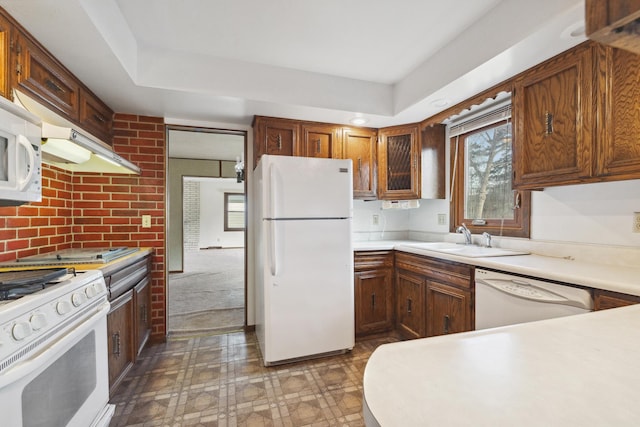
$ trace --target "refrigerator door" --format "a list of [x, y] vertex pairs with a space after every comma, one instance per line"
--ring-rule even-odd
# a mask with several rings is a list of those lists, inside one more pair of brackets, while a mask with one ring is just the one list
[[262, 183], [264, 187], [263, 202], [263, 210], [264, 218], [343, 218], [352, 217], [353, 204], [352, 197], [352, 167], [351, 160], [262, 155], [261, 162]]
[[353, 257], [350, 235], [351, 229], [351, 219], [334, 220], [265, 221], [266, 241], [270, 247], [264, 261], [264, 306], [264, 324], [262, 348], [265, 366], [274, 362], [354, 348], [354, 318]]

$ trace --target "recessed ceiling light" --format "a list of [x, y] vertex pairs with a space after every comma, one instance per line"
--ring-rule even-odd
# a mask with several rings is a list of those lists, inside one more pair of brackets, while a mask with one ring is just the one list
[[441, 108], [446, 106], [449, 105], [450, 101], [448, 99], [444, 98], [439, 98], [432, 101], [431, 102], [431, 106], [437, 108]]
[[366, 118], [362, 117], [357, 117], [350, 119], [350, 123], [358, 126], [366, 124], [368, 121]]

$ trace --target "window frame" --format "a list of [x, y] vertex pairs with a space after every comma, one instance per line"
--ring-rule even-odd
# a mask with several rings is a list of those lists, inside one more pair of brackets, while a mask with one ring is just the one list
[[454, 232], [463, 222], [473, 234], [480, 234], [487, 232], [495, 236], [516, 237], [530, 237], [531, 192], [514, 189], [514, 206], [519, 204], [514, 220], [486, 220], [486, 225], [472, 224], [473, 219], [464, 217], [466, 188], [465, 171], [466, 167], [465, 158], [465, 140], [467, 136], [504, 124], [503, 120], [485, 126], [462, 133], [456, 136], [450, 137], [450, 177], [451, 181], [450, 226], [450, 231]]
[[[224, 231], [246, 231], [246, 197], [245, 193], [229, 192], [224, 192]], [[245, 209], [242, 211], [244, 219], [244, 223], [242, 227], [229, 227], [229, 212], [241, 212], [236, 210], [229, 210], [229, 198], [232, 196], [237, 196], [239, 195], [243, 196]]]

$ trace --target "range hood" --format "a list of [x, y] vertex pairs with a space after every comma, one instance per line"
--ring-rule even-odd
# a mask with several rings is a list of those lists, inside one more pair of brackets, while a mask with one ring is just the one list
[[121, 174], [135, 174], [140, 175], [141, 171], [139, 167], [125, 159], [113, 151], [110, 146], [62, 117], [26, 95], [16, 90], [14, 94], [15, 102], [42, 119], [42, 161], [63, 169], [76, 172], [116, 173]]

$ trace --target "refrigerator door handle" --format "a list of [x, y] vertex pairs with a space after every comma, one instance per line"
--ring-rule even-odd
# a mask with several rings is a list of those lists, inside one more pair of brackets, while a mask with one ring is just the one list
[[277, 256], [276, 233], [276, 225], [274, 220], [269, 221], [270, 235], [271, 233], [270, 240], [271, 245], [270, 250], [270, 270], [272, 276], [276, 276], [277, 272]]
[[269, 197], [267, 198], [268, 202], [267, 213], [268, 211], [269, 218], [276, 218], [275, 214], [276, 196], [276, 173], [275, 168], [272, 163], [269, 167]]

